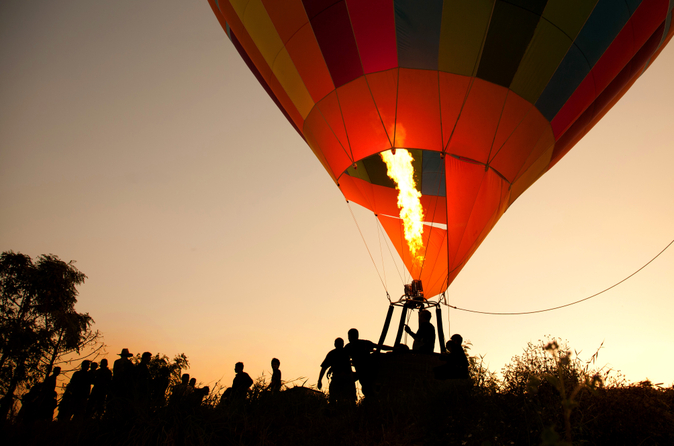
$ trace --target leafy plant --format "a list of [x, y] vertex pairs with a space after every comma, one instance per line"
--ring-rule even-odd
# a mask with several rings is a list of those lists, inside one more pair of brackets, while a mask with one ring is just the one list
[[67, 263], [52, 254], [39, 256], [35, 262], [27, 255], [7, 251], [0, 254], [0, 391], [3, 395], [0, 401], [0, 419], [4, 419], [13, 407], [16, 392], [45, 378], [56, 364], [70, 354], [78, 354], [86, 347], [96, 343], [100, 334], [91, 330], [93, 319], [86, 313], [78, 313], [75, 309], [78, 293], [77, 288], [86, 278], [85, 274], [78, 270], [72, 261]]

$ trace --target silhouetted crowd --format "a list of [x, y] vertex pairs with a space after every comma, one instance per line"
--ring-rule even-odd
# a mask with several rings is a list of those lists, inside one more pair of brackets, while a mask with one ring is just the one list
[[[132, 354], [125, 347], [114, 362], [112, 370], [108, 367], [108, 359], [102, 359], [100, 363], [84, 360], [67, 385], [61, 399], [57, 403], [56, 381], [62, 370], [57, 366], [44, 381], [35, 385], [23, 396], [19, 419], [28, 422], [53, 419], [54, 411], [58, 406], [57, 420], [62, 421], [108, 417], [125, 417], [151, 411], [164, 406], [181, 409], [197, 409], [209, 394], [209, 387], [196, 387], [196, 379], [187, 374], [183, 374], [180, 382], [169, 389], [171, 371], [165, 360], [157, 358], [152, 375], [149, 367], [153, 354], [144, 352], [136, 364], [131, 361]], [[378, 345], [368, 340], [360, 339], [358, 330], [354, 328], [348, 331], [348, 345], [341, 337], [334, 340], [334, 349], [329, 352], [322, 363], [317, 385], [318, 390], [322, 389], [323, 378], [327, 376], [330, 380], [328, 394], [330, 404], [339, 406], [354, 405], [357, 400], [356, 382], [360, 383], [363, 395], [367, 399], [377, 394], [377, 358], [380, 351], [385, 350], [403, 353], [410, 350], [405, 344], [398, 344], [393, 347]], [[469, 362], [462, 346], [463, 338], [456, 333], [445, 345], [446, 351], [439, 355], [442, 365], [434, 367], [432, 379], [441, 380], [456, 379], [469, 380]], [[224, 407], [245, 401], [254, 382], [244, 370], [244, 363], [237, 362], [234, 369], [236, 374], [230, 387], [221, 396], [218, 407]], [[419, 328], [415, 334], [406, 324], [404, 330], [414, 338], [412, 350], [421, 353], [432, 353], [436, 338], [435, 329], [430, 321], [431, 313], [423, 309], [419, 314]], [[265, 390], [273, 394], [280, 392], [283, 385], [281, 378], [280, 361], [275, 357], [271, 362], [272, 370], [271, 382]]]
[[[82, 361], [79, 369], [73, 373], [59, 402], [57, 402], [56, 381], [61, 372], [61, 367], [54, 367], [53, 371], [44, 382], [35, 384], [22, 398], [22, 405], [18, 415], [19, 420], [26, 422], [53, 419], [54, 411], [58, 406], [57, 420], [63, 421], [110, 416], [129, 416], [143, 411], [147, 411], [166, 405], [166, 397], [170, 382], [170, 369], [163, 359], [165, 367], [159, 367], [157, 372], [152, 377], [148, 366], [152, 358], [151, 353], [145, 351], [136, 365], [129, 359], [133, 356], [126, 347], [114, 363], [112, 371], [108, 366], [108, 359], [102, 359], [99, 363], [86, 360]], [[198, 407], [209, 392], [209, 387], [197, 388], [195, 379], [190, 379], [189, 374], [183, 374], [181, 383], [173, 387], [168, 403], [175, 406], [188, 407]]]
[[[404, 344], [391, 347], [384, 345], [378, 345], [368, 340], [360, 339], [358, 330], [353, 328], [348, 331], [349, 343], [345, 345], [343, 338], [336, 338], [334, 342], [334, 349], [327, 354], [322, 364], [317, 384], [317, 389], [322, 389], [322, 378], [327, 375], [330, 379], [328, 395], [331, 403], [340, 405], [345, 404], [352, 405], [357, 401], [356, 380], [360, 383], [364, 398], [376, 396], [377, 390], [377, 376], [378, 372], [377, 355], [381, 349], [402, 353], [410, 349]], [[463, 338], [458, 334], [454, 334], [445, 346], [446, 350], [440, 356], [443, 365], [435, 367], [433, 379], [439, 380], [458, 379], [469, 380], [469, 362], [462, 346]], [[430, 322], [431, 313], [424, 309], [420, 314], [419, 330], [415, 333], [405, 326], [406, 331], [413, 337], [414, 341], [412, 350], [421, 353], [432, 353], [435, 341], [435, 329]]]
[[[210, 391], [208, 386], [196, 387], [196, 379], [187, 374], [181, 375], [181, 382], [173, 386], [169, 393], [170, 377], [170, 370], [163, 358], [164, 366], [159, 366], [152, 377], [149, 368], [152, 355], [149, 351], [143, 354], [136, 365], [130, 360], [134, 356], [125, 347], [114, 362], [112, 371], [108, 366], [108, 359], [102, 359], [100, 363], [84, 360], [80, 365], [80, 369], [73, 373], [59, 402], [56, 387], [57, 379], [61, 372], [61, 367], [54, 367], [53, 372], [41, 383], [37, 383], [23, 396], [18, 418], [21, 422], [50, 421], [54, 418], [54, 411], [58, 407], [57, 420], [62, 421], [108, 417], [128, 417], [166, 406], [181, 410], [198, 408]], [[235, 366], [236, 375], [230, 388], [226, 389], [220, 400], [219, 407], [244, 401], [253, 382], [252, 378], [243, 370], [245, 364], [238, 362]], [[282, 386], [280, 366], [280, 361], [276, 357], [272, 361], [272, 381], [266, 390], [272, 393], [280, 391]]]

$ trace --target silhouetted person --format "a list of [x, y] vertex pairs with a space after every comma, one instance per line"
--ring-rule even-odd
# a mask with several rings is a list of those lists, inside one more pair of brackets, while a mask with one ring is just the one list
[[238, 400], [242, 400], [246, 398], [248, 390], [253, 385], [253, 381], [247, 373], [243, 371], [244, 369], [244, 364], [241, 362], [237, 362], [235, 365], [235, 370], [236, 374], [233, 380], [232, 389], [232, 398]]
[[462, 347], [462, 337], [455, 333], [446, 344], [447, 352], [441, 355], [441, 359], [447, 363], [435, 368], [435, 375], [437, 379], [469, 379], [468, 364], [468, 360]]
[[469, 362], [462, 345], [463, 340], [462, 336], [458, 334], [451, 335], [450, 341], [452, 342], [452, 353], [458, 355], [456, 356], [457, 368], [457, 373], [456, 375], [457, 379], [469, 379]]
[[194, 392], [197, 390], [196, 383], [196, 378], [191, 378], [188, 383], [186, 398], [186, 404], [189, 405], [193, 405], [193, 402], [195, 398]]
[[188, 396], [188, 405], [193, 408], [199, 407], [202, 403], [204, 398], [208, 395], [210, 390], [208, 386], [205, 386], [201, 388], [195, 388], [194, 392]]
[[152, 356], [151, 352], [144, 352], [141, 357], [141, 361], [137, 364], [135, 366], [133, 370], [133, 397], [137, 410], [144, 411], [148, 409], [150, 398], [150, 375], [149, 366]]
[[414, 340], [412, 350], [420, 352], [432, 353], [434, 349], [434, 345], [436, 336], [434, 326], [430, 323], [431, 317], [431, 312], [427, 310], [421, 310], [419, 313], [419, 324], [418, 331], [415, 333], [410, 329], [408, 325], [405, 325], [405, 330]]
[[248, 390], [254, 382], [247, 373], [243, 371], [245, 365], [241, 362], [237, 362], [234, 369], [236, 373], [232, 386], [223, 393], [220, 403], [222, 405], [227, 403], [240, 402], [244, 401], [246, 398]]
[[52, 374], [47, 377], [41, 386], [40, 392], [40, 396], [38, 404], [39, 407], [36, 419], [48, 421], [52, 421], [54, 410], [57, 406], [57, 398], [56, 385], [57, 379], [61, 372], [61, 368], [57, 366], [52, 370]]
[[31, 423], [37, 420], [40, 407], [40, 399], [42, 392], [42, 383], [35, 383], [26, 394], [21, 397], [21, 407], [18, 413], [17, 417], [20, 422]]
[[106, 398], [109, 392], [112, 381], [112, 372], [108, 367], [108, 360], [104, 358], [100, 361], [100, 366], [93, 374], [93, 388], [92, 388], [87, 407], [88, 416], [100, 417], [103, 413], [105, 409]]
[[58, 417], [59, 421], [68, 421], [73, 417], [78, 418], [83, 416], [85, 412], [88, 397], [89, 397], [91, 382], [89, 373], [90, 361], [84, 360], [81, 364], [81, 370], [74, 372], [67, 386], [59, 406], [59, 413]]
[[121, 357], [113, 363], [113, 374], [112, 389], [115, 397], [128, 398], [131, 393], [131, 387], [133, 380], [133, 371], [134, 367], [129, 358], [133, 356], [126, 347], [117, 355]]
[[126, 347], [117, 355], [121, 357], [113, 363], [113, 374], [110, 392], [108, 396], [107, 412], [114, 417], [120, 416], [126, 418], [130, 416], [131, 400], [133, 391], [134, 366], [129, 358], [133, 356]]
[[189, 391], [184, 400], [184, 406], [191, 409], [195, 409], [200, 406], [202, 402], [204, 397], [209, 394], [209, 387], [207, 386], [200, 388], [196, 387], [196, 378], [191, 378], [188, 384]]
[[183, 374], [181, 378], [181, 383], [174, 386], [170, 397], [169, 404], [174, 405], [181, 405], [189, 394], [190, 394], [193, 388], [189, 386], [190, 376], [189, 374]]
[[266, 388], [273, 393], [280, 391], [282, 385], [281, 376], [280, 365], [280, 361], [276, 358], [271, 359], [272, 373], [271, 384]]
[[197, 405], [201, 405], [202, 402], [204, 397], [205, 397], [209, 394], [210, 390], [209, 386], [204, 386], [204, 387], [197, 389], [195, 392], [198, 398], [197, 399]]
[[318, 389], [322, 389], [322, 380], [327, 370], [330, 381], [329, 390], [329, 403], [336, 404], [346, 403], [351, 404], [355, 402], [356, 396], [355, 383], [351, 367], [351, 362], [348, 354], [344, 347], [344, 342], [342, 338], [336, 338], [334, 342], [335, 348], [328, 353], [321, 365], [321, 369], [317, 384]]
[[364, 396], [370, 396], [374, 395], [374, 382], [376, 375], [376, 365], [374, 360], [373, 353], [378, 346], [369, 340], [359, 339], [359, 333], [357, 329], [353, 328], [348, 331], [349, 342], [344, 348], [351, 360], [356, 372], [356, 379], [360, 382]]

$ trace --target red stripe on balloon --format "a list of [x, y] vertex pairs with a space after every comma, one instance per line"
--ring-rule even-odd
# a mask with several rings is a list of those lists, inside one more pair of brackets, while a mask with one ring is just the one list
[[392, 0], [347, 0], [349, 14], [355, 35], [364, 72], [369, 73], [390, 69], [398, 66], [394, 9]]

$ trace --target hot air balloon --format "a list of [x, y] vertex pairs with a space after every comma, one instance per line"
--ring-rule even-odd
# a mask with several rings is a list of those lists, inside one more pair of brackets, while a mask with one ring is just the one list
[[[575, 145], [623, 95], [663, 49], [674, 33], [671, 23], [674, 1], [660, 0], [209, 0], [213, 11], [245, 62], [297, 132], [301, 135], [347, 199], [374, 212], [414, 280], [406, 295], [427, 299], [444, 292], [511, 204]], [[392, 177], [386, 156], [399, 161], [405, 156], [418, 211], [416, 218], [418, 247], [412, 246], [400, 202], [406, 180]]]

